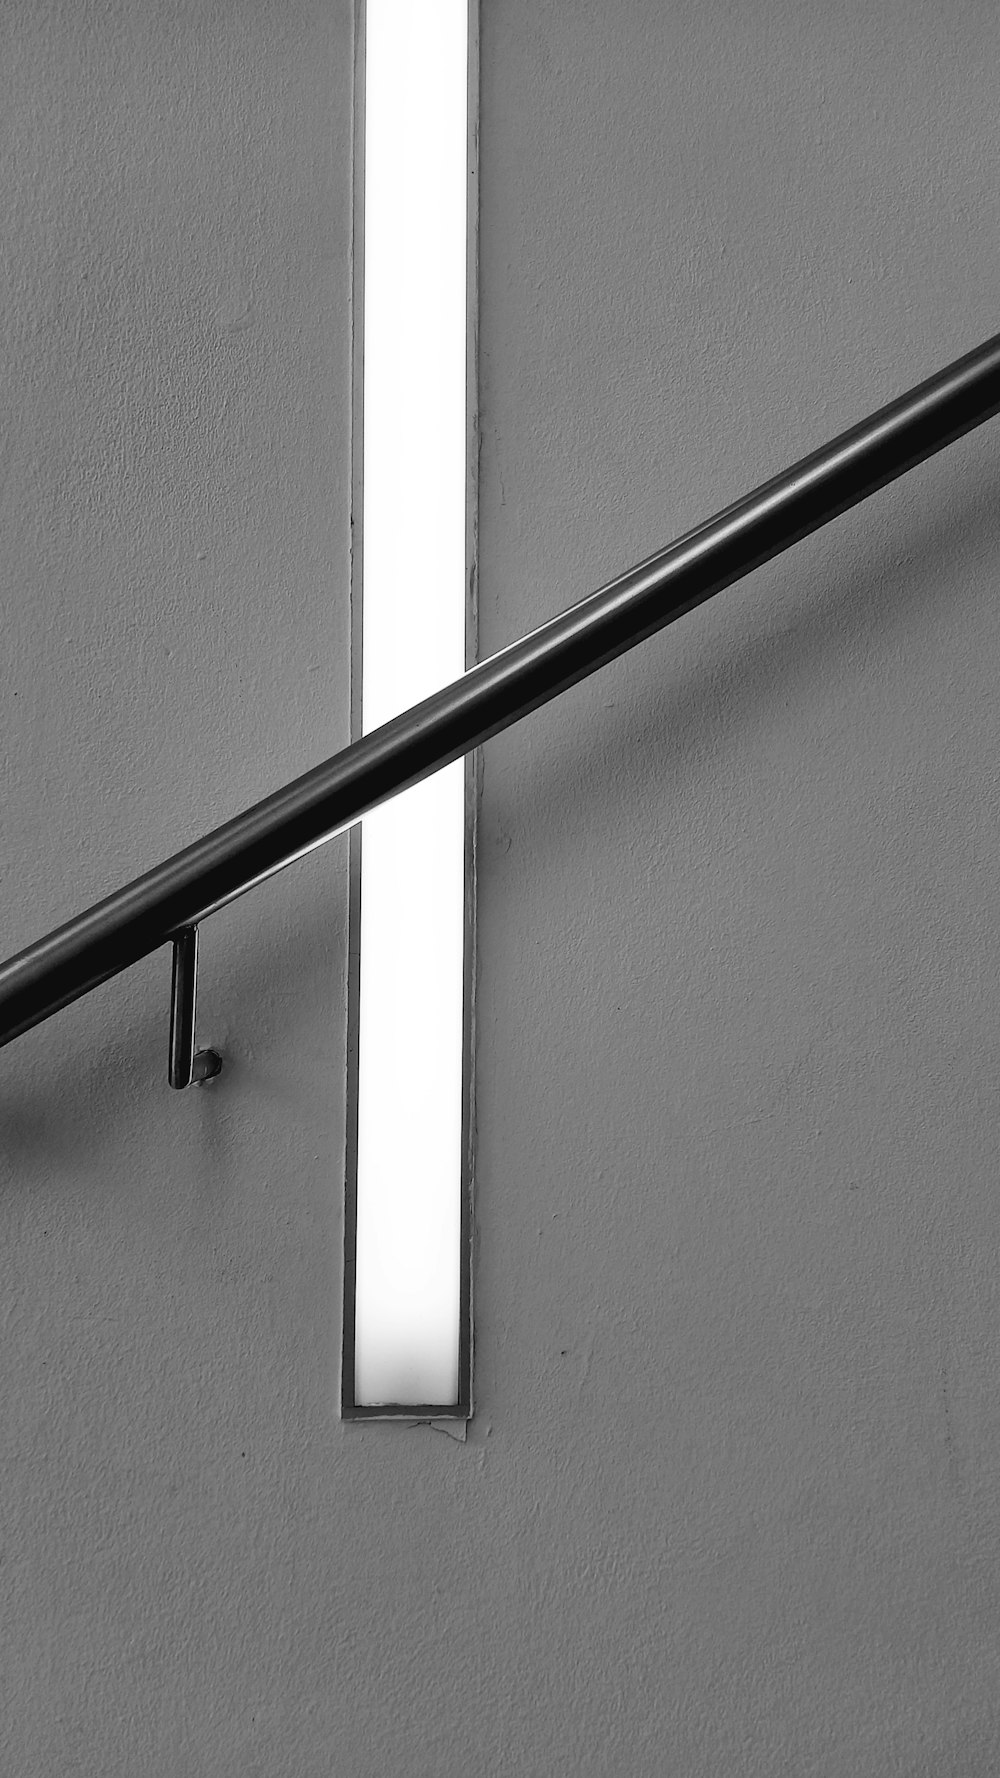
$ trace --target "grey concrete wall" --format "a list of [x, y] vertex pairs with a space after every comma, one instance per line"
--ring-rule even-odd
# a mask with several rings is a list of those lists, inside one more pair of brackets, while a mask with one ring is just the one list
[[[1000, 1753], [997, 1071], [998, 431], [978, 433], [487, 748], [482, 816], [476, 1414], [464, 1446], [432, 1430], [340, 1425], [336, 1411], [343, 1077], [344, 850], [308, 861], [206, 928], [202, 1031], [228, 1051], [223, 1080], [178, 1100], [163, 1084], [167, 958], [155, 958], [3, 1053], [0, 1765], [8, 1771], [419, 1778], [458, 1772], [988, 1778]], [[11, 949], [331, 750], [347, 736], [350, 18], [346, 4], [9, 4], [0, 8], [4, 183], [4, 936]], [[484, 1], [482, 32], [482, 651], [490, 652], [996, 330], [999, 20], [985, 4]]]

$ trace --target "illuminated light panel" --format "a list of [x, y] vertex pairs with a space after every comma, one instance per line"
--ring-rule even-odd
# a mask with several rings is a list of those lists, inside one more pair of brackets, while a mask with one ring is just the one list
[[[361, 709], [365, 734], [462, 674], [466, 667], [468, 199], [469, 0], [366, 0], [364, 73], [363, 416]], [[343, 1413], [401, 1413], [416, 1408], [454, 1415], [468, 1411], [469, 1290], [463, 1203], [466, 905], [466, 767], [461, 759], [363, 818], [361, 841], [359, 987], [357, 1005], [357, 1106], [353, 1255], [348, 1244]]]

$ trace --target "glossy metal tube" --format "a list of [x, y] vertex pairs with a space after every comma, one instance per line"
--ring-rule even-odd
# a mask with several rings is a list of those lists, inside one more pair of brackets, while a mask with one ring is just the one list
[[170, 1087], [183, 1090], [191, 1083], [193, 1070], [197, 985], [198, 933], [197, 927], [189, 927], [174, 936], [173, 944], [168, 1076]]
[[532, 633], [470, 670], [464, 676], [214, 831], [0, 966], [0, 1047], [296, 859], [356, 822], [364, 813], [474, 748], [706, 600], [1000, 411], [1000, 334]]
[[173, 1088], [183, 1090], [193, 1083], [202, 1083], [215, 1077], [222, 1070], [222, 1058], [212, 1049], [195, 1050], [198, 957], [198, 930], [196, 926], [183, 928], [172, 936], [173, 949], [168, 1074], [169, 1085]]

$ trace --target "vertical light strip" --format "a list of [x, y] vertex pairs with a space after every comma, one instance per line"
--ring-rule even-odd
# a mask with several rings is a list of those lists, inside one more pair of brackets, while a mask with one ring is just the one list
[[[466, 667], [468, 202], [468, 0], [366, 0], [364, 45], [361, 702], [364, 733], [461, 675]], [[468, 1412], [461, 1320], [469, 1313], [463, 1198], [466, 905], [466, 767], [460, 760], [365, 818], [362, 824], [353, 1253], [353, 1377], [347, 1373], [351, 1339], [345, 1339], [344, 1413]]]

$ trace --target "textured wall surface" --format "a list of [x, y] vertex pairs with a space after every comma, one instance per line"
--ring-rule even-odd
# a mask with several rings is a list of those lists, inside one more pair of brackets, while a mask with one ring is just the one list
[[[165, 1087], [168, 958], [162, 953], [23, 1039], [0, 1057], [1, 1769], [22, 1775], [433, 1778], [446, 1774], [991, 1778], [1000, 1765], [1000, 1302], [996, 1288], [1000, 937], [996, 934], [1000, 430], [994, 422], [486, 748], [481, 836], [477, 1412], [464, 1445], [430, 1429], [340, 1425], [337, 1412], [346, 852], [338, 842], [206, 926], [200, 1033], [227, 1051], [223, 1079], [180, 1098]], [[3, 947], [15, 948], [337, 747], [347, 736], [350, 10], [346, 2], [11, 0], [0, 8], [3, 163]], [[483, 0], [481, 647], [490, 653], [997, 329], [1000, 17], [987, 1]]]

